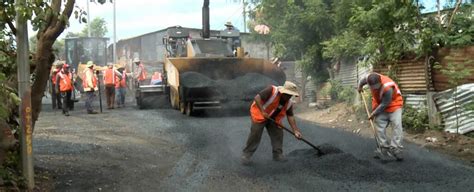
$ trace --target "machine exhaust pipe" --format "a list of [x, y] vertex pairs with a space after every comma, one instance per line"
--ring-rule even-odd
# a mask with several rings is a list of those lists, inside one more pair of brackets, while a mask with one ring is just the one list
[[210, 38], [210, 29], [209, 12], [209, 0], [204, 0], [204, 3], [202, 9], [202, 38]]

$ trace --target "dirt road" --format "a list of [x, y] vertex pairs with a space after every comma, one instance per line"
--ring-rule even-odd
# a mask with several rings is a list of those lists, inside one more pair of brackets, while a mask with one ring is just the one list
[[404, 162], [388, 161], [382, 162], [372, 158], [374, 143], [372, 139], [363, 138], [344, 131], [322, 128], [309, 122], [298, 121], [304, 137], [317, 144], [331, 145], [340, 149], [342, 153], [329, 154], [318, 158], [299, 153], [290, 153], [298, 149], [310, 149], [306, 145], [285, 133], [284, 152], [289, 160], [283, 163], [272, 161], [269, 137], [265, 132], [260, 146], [253, 158], [254, 163], [250, 166], [242, 166], [239, 160], [243, 145], [249, 132], [249, 117], [244, 114], [229, 116], [219, 111], [219, 116], [202, 114], [197, 117], [187, 117], [174, 110], [169, 109], [149, 110], [138, 110], [133, 107], [109, 111], [96, 115], [86, 115], [80, 102], [78, 109], [72, 112], [70, 117], [63, 117], [59, 111], [46, 110], [42, 112], [34, 134], [35, 164], [38, 170], [47, 172], [54, 177], [54, 191], [468, 191], [474, 189], [474, 168], [470, 165], [455, 160], [412, 144], [406, 144], [406, 156]]

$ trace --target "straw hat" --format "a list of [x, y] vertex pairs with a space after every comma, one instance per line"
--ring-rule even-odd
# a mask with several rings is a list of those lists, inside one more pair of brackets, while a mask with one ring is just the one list
[[279, 86], [278, 89], [279, 92], [281, 93], [290, 95], [298, 97], [299, 95], [297, 86], [293, 83], [289, 81], [286, 81], [283, 86]]
[[271, 63], [274, 64], [278, 64], [280, 61], [281, 60], [277, 57], [276, 57], [272, 58], [272, 59]]
[[233, 24], [229, 21], [228, 20], [225, 24], [225, 26], [232, 26], [233, 28]]
[[134, 58], [133, 60], [133, 64], [134, 63], [140, 62], [140, 59], [138, 58]]
[[92, 61], [88, 61], [86, 65], [87, 69], [88, 68], [94, 67], [92, 66], [94, 65]]

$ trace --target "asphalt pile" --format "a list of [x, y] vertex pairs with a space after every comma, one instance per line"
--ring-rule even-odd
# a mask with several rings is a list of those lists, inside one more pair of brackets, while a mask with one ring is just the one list
[[270, 85], [277, 85], [277, 82], [270, 78], [264, 75], [257, 73], [248, 73], [242, 76], [237, 77], [229, 80], [223, 79], [214, 80], [200, 73], [194, 72], [186, 72], [181, 75], [180, 84], [185, 87], [190, 88], [216, 87], [219, 92], [226, 96], [229, 100], [239, 99], [245, 96], [253, 96], [265, 88]]
[[204, 75], [200, 73], [189, 71], [191, 72], [186, 72], [181, 74], [180, 77], [180, 84], [185, 87], [192, 88], [197, 88], [210, 87], [215, 86], [215, 81]]

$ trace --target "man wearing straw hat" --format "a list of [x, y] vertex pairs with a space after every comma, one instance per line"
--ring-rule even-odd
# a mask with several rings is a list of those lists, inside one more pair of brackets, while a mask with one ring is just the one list
[[293, 82], [286, 81], [283, 86], [270, 86], [263, 90], [258, 94], [255, 97], [250, 109], [251, 117], [251, 129], [241, 158], [242, 164], [246, 165], [250, 163], [250, 158], [256, 150], [260, 142], [264, 127], [266, 127], [271, 140], [273, 156], [273, 161], [286, 161], [283, 155], [282, 144], [283, 146], [283, 131], [277, 124], [281, 124], [281, 120], [286, 116], [289, 123], [297, 139], [301, 139], [302, 137], [301, 133], [297, 125], [293, 114], [293, 110], [291, 98], [294, 96], [299, 97], [297, 86]]
[[95, 91], [98, 90], [97, 83], [97, 79], [95, 75], [94, 74], [94, 65], [92, 61], [88, 61], [86, 67], [84, 71], [83, 82], [83, 87], [86, 94], [86, 99], [85, 104], [87, 111], [88, 114], [97, 114], [97, 112], [93, 110], [92, 105], [92, 103], [95, 97]]

